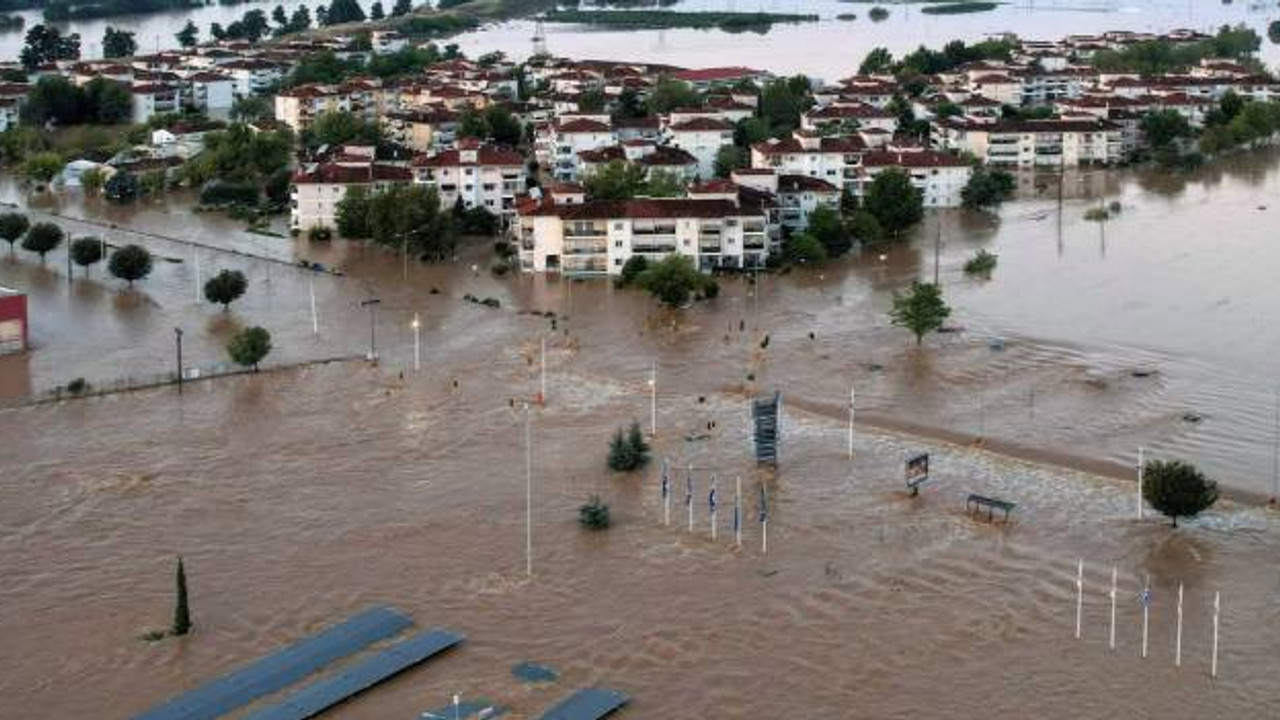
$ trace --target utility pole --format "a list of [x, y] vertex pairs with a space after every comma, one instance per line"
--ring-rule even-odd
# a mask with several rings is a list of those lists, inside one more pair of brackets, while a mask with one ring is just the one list
[[533, 573], [532, 566], [532, 466], [531, 431], [531, 418], [529, 402], [524, 403], [525, 421], [526, 471], [526, 575], [531, 578]]
[[361, 302], [361, 307], [366, 307], [369, 309], [370, 325], [370, 347], [367, 360], [372, 361], [377, 360], [376, 343], [376, 308], [382, 301], [378, 298], [374, 297]]
[[180, 395], [183, 390], [183, 372], [182, 349], [182, 342], [183, 332], [181, 328], [175, 327], [176, 354], [177, 370], [177, 384]]
[[414, 334], [414, 368], [415, 372], [420, 371], [420, 328], [421, 326], [418, 313], [415, 312], [413, 320], [411, 324]]

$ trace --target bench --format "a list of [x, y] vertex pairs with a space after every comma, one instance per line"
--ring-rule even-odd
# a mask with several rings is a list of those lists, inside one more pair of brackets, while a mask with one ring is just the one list
[[970, 513], [980, 512], [982, 508], [986, 508], [988, 512], [988, 522], [993, 521], [993, 514], [995, 510], [1002, 510], [1004, 514], [1003, 522], [1007, 523], [1011, 512], [1017, 504], [1007, 501], [975, 494], [970, 494], [967, 499], [966, 504], [966, 510]]

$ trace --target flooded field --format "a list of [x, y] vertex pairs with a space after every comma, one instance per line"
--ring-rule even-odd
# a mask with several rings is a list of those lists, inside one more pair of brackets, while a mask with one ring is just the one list
[[[889, 18], [877, 23], [867, 17], [874, 4], [852, 3], [835, 0], [765, 0], [750, 3], [733, 0], [683, 0], [673, 5], [674, 10], [803, 13], [820, 15], [821, 22], [774, 26], [766, 32], [725, 32], [717, 30], [674, 29], [635, 31], [576, 25], [545, 24], [548, 52], [561, 56], [582, 59], [635, 60], [689, 67], [747, 66], [785, 74], [799, 73], [830, 80], [853, 74], [870, 49], [881, 45], [896, 53], [910, 52], [920, 45], [937, 48], [954, 39], [974, 41], [1009, 31], [1025, 38], [1055, 40], [1069, 34], [1124, 30], [1161, 33], [1177, 27], [1211, 32], [1223, 24], [1247, 24], [1264, 36], [1261, 58], [1270, 65], [1280, 62], [1280, 46], [1266, 40], [1267, 23], [1280, 17], [1280, 2], [1273, 0], [1228, 3], [1211, 0], [1023, 0], [1006, 1], [990, 12], [954, 15], [927, 15], [918, 4], [879, 3], [890, 10]], [[476, 55], [497, 49], [520, 59], [532, 53], [536, 22], [520, 20], [486, 27], [455, 39], [465, 52]], [[857, 14], [857, 20], [838, 20], [838, 14]]]

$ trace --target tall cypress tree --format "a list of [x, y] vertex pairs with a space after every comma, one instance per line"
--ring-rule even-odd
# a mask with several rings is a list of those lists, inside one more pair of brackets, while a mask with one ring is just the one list
[[171, 633], [177, 637], [187, 634], [191, 626], [186, 579], [183, 561], [179, 556], [176, 572], [176, 602]]

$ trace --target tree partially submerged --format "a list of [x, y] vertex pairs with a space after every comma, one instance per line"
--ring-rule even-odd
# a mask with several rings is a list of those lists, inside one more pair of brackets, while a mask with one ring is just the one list
[[30, 224], [26, 216], [20, 213], [10, 212], [0, 214], [0, 238], [9, 243], [11, 253], [15, 243], [26, 233], [29, 228]]
[[616, 431], [610, 442], [608, 461], [608, 467], [612, 470], [618, 472], [632, 472], [646, 465], [649, 461], [650, 447], [643, 435], [638, 422], [633, 422], [626, 434], [620, 429]]
[[175, 606], [171, 632], [174, 636], [182, 636], [187, 634], [191, 627], [191, 621], [186, 578], [183, 560], [179, 557], [175, 576], [176, 590]]
[[1143, 469], [1143, 497], [1154, 509], [1171, 518], [1173, 527], [1177, 527], [1178, 517], [1194, 517], [1214, 504], [1219, 496], [1217, 485], [1192, 464], [1176, 461], [1151, 461], [1146, 463]]
[[963, 206], [969, 209], [983, 209], [995, 207], [1011, 197], [1016, 187], [1016, 182], [1013, 174], [1001, 169], [989, 169], [981, 167], [974, 169], [969, 181], [963, 189], [961, 195]]
[[259, 364], [269, 353], [272, 348], [271, 337], [268, 331], [262, 327], [254, 326], [240, 331], [232, 337], [227, 346], [227, 352], [234, 362], [244, 367], [248, 367], [257, 373]]
[[146, 278], [150, 273], [153, 267], [153, 258], [150, 252], [141, 246], [134, 244], [130, 244], [122, 247], [112, 254], [108, 263], [108, 270], [113, 276], [126, 281], [130, 287], [138, 280]]
[[81, 237], [72, 242], [70, 248], [71, 257], [74, 263], [85, 269], [87, 274], [88, 267], [103, 260], [105, 252], [103, 242], [100, 238], [92, 237]]
[[673, 307], [683, 307], [693, 299], [712, 298], [718, 294], [719, 287], [714, 279], [699, 272], [690, 258], [673, 254], [651, 264], [635, 277], [635, 283], [666, 305]]
[[28, 229], [22, 241], [22, 248], [38, 254], [43, 263], [47, 254], [58, 247], [63, 242], [65, 235], [63, 230], [53, 223], [41, 222], [33, 225]]
[[247, 288], [247, 281], [243, 273], [237, 270], [224, 269], [206, 281], [203, 289], [205, 298], [211, 303], [222, 304], [225, 311], [229, 309], [230, 303], [242, 296]]
[[893, 296], [893, 304], [890, 315], [893, 324], [907, 329], [912, 332], [916, 339], [917, 345], [921, 344], [924, 334], [939, 330], [950, 315], [951, 310], [945, 302], [937, 285], [915, 281], [908, 292], [902, 293], [895, 292]]
[[578, 508], [580, 525], [589, 530], [597, 531], [609, 528], [611, 524], [611, 519], [609, 506], [603, 502], [598, 495], [592, 495], [587, 502]]

